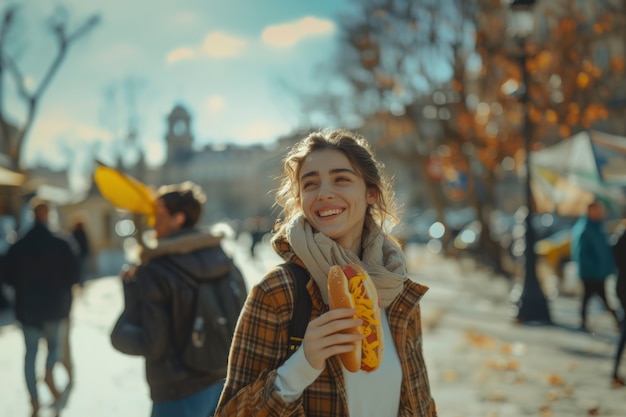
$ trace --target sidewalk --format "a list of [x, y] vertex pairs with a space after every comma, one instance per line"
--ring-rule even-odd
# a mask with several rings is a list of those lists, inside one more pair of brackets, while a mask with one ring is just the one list
[[[443, 417], [515, 417], [528, 416], [551, 417], [602, 416], [626, 417], [626, 389], [611, 389], [610, 378], [618, 334], [609, 314], [602, 311], [600, 301], [594, 300], [590, 307], [590, 326], [594, 333], [586, 333], [576, 330], [579, 323], [579, 297], [559, 297], [549, 302], [553, 326], [534, 326], [517, 324], [511, 318], [510, 305], [507, 301], [510, 284], [504, 280], [476, 270], [471, 262], [445, 260], [431, 257], [419, 269], [416, 280], [432, 287], [422, 301], [424, 332], [424, 352], [428, 367], [432, 392], [437, 403], [439, 415]], [[622, 372], [626, 372], [626, 364], [622, 364]]]
[[[578, 323], [578, 298], [558, 298], [550, 303], [553, 321], [560, 326], [534, 327], [514, 324], [507, 301], [510, 285], [502, 279], [496, 279], [464, 262], [443, 259], [412, 249], [408, 254], [416, 280], [430, 287], [422, 303], [424, 353], [428, 367], [432, 391], [441, 417], [523, 417], [626, 416], [626, 389], [611, 389], [609, 378], [617, 335], [609, 317], [593, 304], [589, 321], [595, 335], [574, 330]], [[76, 376], [75, 386], [61, 415], [65, 417], [140, 417], [149, 415], [150, 401], [144, 375], [142, 358], [121, 354], [111, 347], [109, 333], [122, 308], [122, 290], [118, 277], [110, 276], [88, 282], [75, 299], [71, 337]], [[0, 327], [0, 417], [29, 417], [29, 403], [22, 372], [24, 351], [21, 331], [16, 325], [3, 323]], [[259, 247], [255, 259], [250, 258], [248, 246], [242, 242], [230, 247], [248, 282], [253, 285], [277, 260], [268, 247]], [[39, 384], [42, 404], [50, 404], [51, 398], [45, 387]], [[44, 369], [45, 345], [38, 359], [38, 370]], [[48, 408], [41, 411], [41, 417], [53, 416], [52, 410]], [[65, 383], [63, 369], [57, 369], [60, 382]]]

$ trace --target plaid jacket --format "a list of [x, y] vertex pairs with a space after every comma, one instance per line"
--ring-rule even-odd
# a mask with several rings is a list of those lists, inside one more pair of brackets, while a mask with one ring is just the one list
[[[271, 271], [251, 290], [238, 323], [231, 348], [226, 382], [215, 417], [251, 416], [348, 417], [342, 368], [338, 356], [329, 359], [324, 370], [315, 382], [306, 389], [300, 399], [292, 403], [285, 403], [276, 391], [274, 383], [278, 367], [287, 359], [288, 329], [294, 304], [294, 294], [293, 281], [287, 270], [277, 267]], [[437, 417], [435, 403], [431, 396], [428, 377], [422, 353], [420, 308], [418, 302], [428, 288], [407, 280], [403, 291], [387, 309], [390, 326], [403, 370], [399, 417], [417, 416], [424, 417]], [[312, 299], [311, 320], [328, 310], [322, 299], [316, 284], [311, 279], [307, 287]]]

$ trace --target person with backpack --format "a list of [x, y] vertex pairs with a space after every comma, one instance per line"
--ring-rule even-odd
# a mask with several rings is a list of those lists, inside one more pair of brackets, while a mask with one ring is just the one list
[[[146, 376], [152, 401], [151, 417], [207, 417], [213, 413], [220, 395], [226, 374], [226, 355], [211, 358], [213, 366], [209, 369], [198, 369], [193, 362], [184, 361], [183, 357], [191, 342], [193, 333], [202, 335], [200, 342], [205, 342], [202, 331], [194, 328], [198, 321], [217, 322], [226, 321], [219, 317], [197, 319], [196, 301], [201, 299], [198, 288], [230, 276], [234, 272], [240, 275], [232, 260], [221, 248], [221, 237], [202, 231], [196, 226], [201, 216], [205, 198], [199, 186], [190, 182], [180, 184], [161, 186], [157, 192], [154, 229], [158, 244], [153, 248], [142, 248], [140, 265], [122, 274], [126, 307], [112, 330], [111, 341], [116, 349], [126, 354], [143, 356], [145, 360]], [[200, 343], [204, 348], [211, 345]], [[232, 336], [224, 332], [226, 338]]]
[[[412, 416], [433, 417], [437, 415], [422, 350], [422, 336], [419, 301], [428, 288], [409, 279], [404, 252], [387, 230], [397, 221], [392, 184], [385, 176], [368, 143], [363, 137], [346, 130], [329, 130], [312, 133], [291, 147], [283, 161], [283, 175], [274, 200], [283, 209], [276, 223], [272, 240], [273, 249], [287, 262], [272, 269], [251, 289], [236, 328], [231, 346], [226, 383], [215, 415], [221, 417], [246, 416], [341, 416], [378, 417]], [[351, 373], [342, 366], [339, 354], [354, 350], [364, 336], [349, 332], [363, 322], [356, 317], [357, 309], [329, 309], [327, 278], [331, 266], [356, 263], [369, 273], [376, 287], [382, 309], [381, 321], [385, 352], [376, 371]], [[298, 269], [307, 276], [306, 287], [311, 307], [301, 338], [289, 333], [293, 322], [299, 320], [301, 309]], [[299, 349], [292, 348], [292, 339], [302, 339]]]

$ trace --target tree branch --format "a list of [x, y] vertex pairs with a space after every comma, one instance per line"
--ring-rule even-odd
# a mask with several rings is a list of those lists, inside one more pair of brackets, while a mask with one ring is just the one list
[[22, 99], [28, 103], [33, 100], [34, 96], [27, 91], [26, 84], [26, 78], [16, 64], [10, 57], [6, 57], [5, 62], [6, 68], [13, 78], [17, 88], [18, 94]]
[[12, 26], [17, 8], [15, 5], [7, 8], [4, 12], [0, 28], [0, 133], [2, 137], [9, 145], [8, 153], [12, 153], [12, 142], [9, 137], [10, 131], [4, 110], [4, 70], [6, 58], [5, 57], [5, 42], [9, 31]]
[[55, 24], [51, 28], [58, 45], [57, 53], [44, 75], [39, 85], [31, 95], [26, 89], [24, 78], [14, 62], [11, 66], [12, 72], [16, 76], [22, 77], [17, 81], [20, 97], [27, 103], [27, 110], [26, 119], [16, 138], [14, 160], [16, 166], [19, 166], [24, 139], [25, 139], [33, 124], [38, 105], [43, 95], [67, 54], [68, 49], [72, 43], [87, 33], [99, 23], [100, 19], [99, 15], [92, 15], [71, 34], [66, 35], [66, 25], [63, 23]]
[[93, 15], [88, 19], [72, 33], [70, 35], [66, 35], [66, 26], [61, 24], [52, 26], [52, 31], [56, 38], [58, 45], [58, 52], [43, 78], [39, 86], [33, 95], [37, 101], [46, 89], [65, 57], [69, 46], [79, 38], [84, 35], [92, 29], [99, 23], [100, 19], [99, 15]]

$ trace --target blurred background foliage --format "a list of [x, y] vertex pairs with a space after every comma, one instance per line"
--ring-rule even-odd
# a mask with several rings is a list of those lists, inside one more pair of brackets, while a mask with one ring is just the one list
[[[514, 245], [524, 233], [518, 229], [523, 204], [525, 127], [529, 132], [532, 151], [537, 151], [563, 141], [579, 132], [592, 129], [625, 136], [626, 82], [625, 76], [626, 0], [538, 0], [533, 10], [535, 24], [524, 45], [524, 51], [509, 30], [509, 4], [500, 0], [353, 0], [351, 12], [338, 18], [339, 44], [317, 75], [327, 83], [327, 88], [310, 91], [304, 86], [290, 86], [300, 105], [304, 122], [301, 130], [293, 133], [296, 140], [307, 130], [331, 125], [344, 126], [360, 131], [372, 141], [379, 154], [399, 180], [406, 221], [396, 232], [404, 241], [431, 242], [450, 256], [464, 250], [501, 274], [517, 275], [522, 250]], [[23, 142], [36, 118], [37, 105], [73, 42], [90, 42], [85, 35], [100, 22], [96, 14], [70, 30], [63, 12], [48, 23], [59, 47], [58, 57], [49, 65], [48, 76], [38, 88], [29, 88], [23, 73], [16, 66], [8, 38], [17, 10], [6, 6], [0, 28], [0, 104], [6, 92], [4, 86], [10, 77], [17, 86], [22, 99], [31, 112], [23, 125], [11, 126], [0, 107], [0, 129], [9, 168], [24, 174], [20, 159]], [[573, 213], [551, 213], [551, 219], [540, 213], [535, 220], [541, 239], [570, 226]], [[0, 187], [4, 209], [19, 218], [19, 208], [23, 194], [17, 186]], [[528, 95], [526, 104], [520, 98], [526, 87]], [[528, 86], [523, 85], [523, 71], [528, 73]], [[520, 54], [524, 54], [526, 69], [520, 66]], [[263, 211], [271, 212], [270, 201]], [[530, 124], [525, 126], [526, 110]]]

